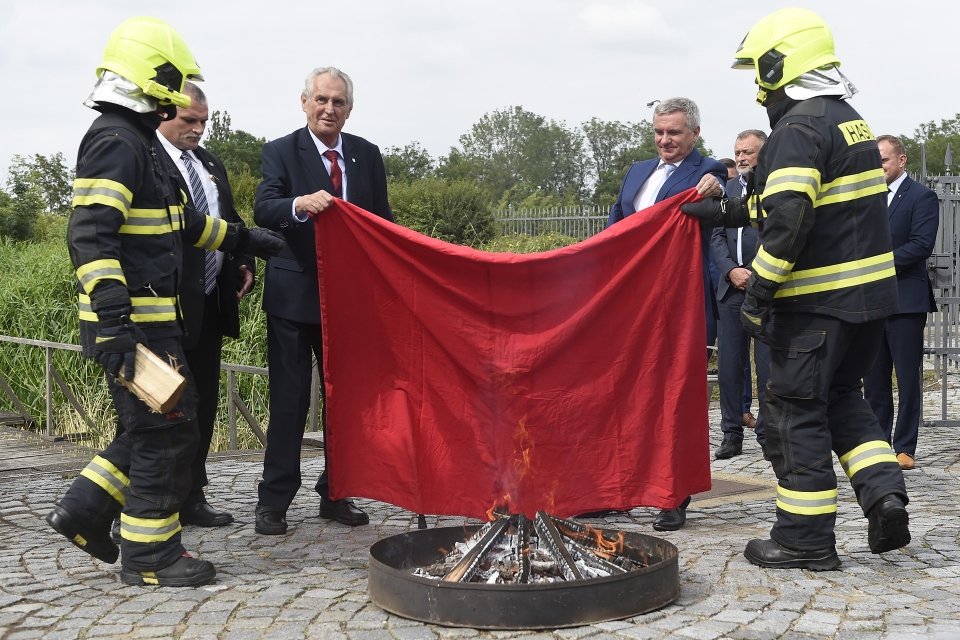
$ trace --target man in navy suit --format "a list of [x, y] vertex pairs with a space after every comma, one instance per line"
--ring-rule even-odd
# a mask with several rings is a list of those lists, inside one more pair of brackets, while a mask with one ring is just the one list
[[[262, 149], [262, 181], [257, 190], [254, 217], [259, 226], [283, 233], [288, 248], [267, 262], [262, 306], [267, 315], [268, 361], [270, 372], [270, 418], [264, 461], [263, 481], [259, 485], [255, 529], [260, 534], [277, 535], [287, 532], [286, 512], [301, 484], [300, 467], [300, 448], [311, 398], [312, 355], [322, 364], [322, 335], [313, 217], [329, 207], [337, 197], [393, 222], [388, 200], [385, 168], [378, 147], [359, 137], [340, 133], [353, 107], [353, 84], [349, 77], [334, 67], [317, 68], [308, 75], [301, 98], [308, 126], [267, 144]], [[319, 516], [351, 526], [367, 524], [370, 518], [349, 499], [330, 500], [327, 478], [331, 463], [336, 464], [325, 451], [325, 468], [315, 487], [321, 498]], [[325, 436], [337, 426], [328, 424], [322, 412]]]
[[[744, 298], [746, 285], [752, 272], [750, 266], [756, 255], [759, 233], [757, 228], [748, 226], [740, 228], [715, 228], [712, 237], [713, 249], [722, 278], [717, 292], [719, 312], [719, 378], [721, 413], [721, 425], [724, 441], [714, 454], [717, 459], [725, 459], [741, 454], [744, 435], [744, 426], [752, 416], [743, 406], [743, 400], [752, 389], [752, 380], [749, 373], [750, 336], [744, 329], [740, 319], [740, 311]], [[727, 196], [740, 197], [746, 190], [745, 177], [756, 165], [760, 149], [768, 137], [763, 131], [753, 129], [740, 132], [735, 143], [735, 156], [739, 175], [727, 183]], [[754, 340], [754, 361], [757, 373], [758, 399], [762, 407], [764, 389], [769, 378], [769, 346]], [[762, 419], [753, 421], [758, 443], [763, 447], [765, 440]]]
[[[705, 197], [722, 195], [728, 169], [719, 161], [704, 157], [694, 148], [700, 132], [700, 115], [698, 107], [692, 100], [677, 97], [661, 101], [654, 110], [653, 125], [658, 157], [635, 163], [626, 175], [617, 200], [611, 211], [608, 222], [609, 226], [636, 212], [694, 187]], [[716, 288], [710, 273], [712, 254], [710, 243], [710, 230], [706, 229], [701, 244], [708, 340], [712, 346], [711, 332], [715, 338], [715, 317], [713, 310]], [[680, 529], [685, 522], [685, 510], [690, 501], [689, 496], [675, 509], [662, 510], [655, 519], [654, 528], [661, 531]]]
[[[888, 186], [888, 211], [898, 289], [899, 312], [888, 317], [879, 353], [872, 369], [864, 379], [864, 394], [895, 452], [901, 469], [913, 469], [922, 404], [921, 369], [923, 347], [923, 333], [927, 313], [936, 310], [932, 289], [926, 272], [926, 262], [933, 250], [939, 226], [939, 203], [934, 192], [911, 179], [904, 170], [907, 159], [902, 141], [895, 136], [883, 135], [877, 138], [886, 182]], [[895, 432], [893, 426], [892, 368], [896, 371], [899, 394]]]

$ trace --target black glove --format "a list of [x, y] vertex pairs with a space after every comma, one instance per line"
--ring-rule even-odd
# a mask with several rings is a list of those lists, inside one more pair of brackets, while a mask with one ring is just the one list
[[123, 378], [128, 381], [132, 381], [135, 374], [135, 361], [137, 342], [147, 344], [146, 335], [129, 319], [130, 307], [126, 306], [98, 310], [98, 326], [94, 351], [94, 357], [111, 376], [120, 377], [121, 366], [123, 370]]
[[765, 344], [770, 344], [771, 337], [767, 329], [770, 317], [770, 302], [765, 300], [759, 299], [752, 293], [747, 292], [744, 297], [744, 301], [741, 307], [741, 322], [746, 331], [754, 338]]
[[284, 237], [277, 233], [266, 229], [239, 227], [238, 232], [238, 242], [235, 249], [258, 258], [265, 259], [278, 255], [286, 245]]
[[683, 213], [695, 216], [699, 218], [702, 226], [709, 227], [741, 227], [750, 225], [749, 212], [746, 198], [727, 198], [714, 197], [701, 200], [697, 202], [682, 204], [680, 208]]

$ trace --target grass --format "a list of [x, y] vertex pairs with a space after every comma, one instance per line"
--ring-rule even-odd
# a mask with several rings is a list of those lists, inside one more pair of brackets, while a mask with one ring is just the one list
[[[0, 334], [37, 340], [79, 344], [75, 277], [66, 246], [66, 218], [43, 215], [38, 224], [38, 238], [31, 242], [16, 243], [0, 238]], [[53, 433], [70, 437], [91, 447], [102, 449], [111, 441], [116, 427], [116, 419], [101, 366], [75, 352], [52, 350], [53, 364], [97, 427], [91, 430], [55, 384], [53, 394]], [[0, 342], [0, 371], [20, 400], [37, 420], [34, 429], [46, 430], [45, 375], [45, 350], [39, 347]], [[264, 262], [258, 261], [257, 287], [240, 303], [241, 336], [238, 340], [224, 339], [223, 361], [266, 368], [266, 318], [261, 308]], [[482, 246], [485, 251], [531, 253], [573, 244], [575, 239], [557, 234], [546, 234], [539, 236], [498, 236]], [[237, 392], [264, 430], [268, 427], [269, 386], [266, 376], [237, 373]], [[222, 451], [230, 448], [227, 399], [227, 372], [222, 370], [220, 406], [211, 451]], [[238, 411], [238, 448], [243, 449], [261, 448], [259, 442]], [[12, 402], [0, 391], [0, 411], [16, 411]], [[250, 211], [240, 213], [252, 225]]]

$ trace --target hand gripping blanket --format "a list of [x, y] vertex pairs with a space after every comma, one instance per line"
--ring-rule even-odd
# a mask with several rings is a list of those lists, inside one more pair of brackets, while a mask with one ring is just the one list
[[704, 309], [699, 227], [696, 219], [680, 213], [678, 205], [698, 199], [694, 189], [631, 216], [592, 238], [565, 248], [528, 255], [483, 252], [429, 238], [340, 201], [315, 218], [323, 338], [331, 497], [358, 496], [384, 501], [417, 513], [485, 518], [495, 506], [531, 516], [541, 508], [561, 517], [599, 509], [674, 508], [687, 496], [710, 488]]

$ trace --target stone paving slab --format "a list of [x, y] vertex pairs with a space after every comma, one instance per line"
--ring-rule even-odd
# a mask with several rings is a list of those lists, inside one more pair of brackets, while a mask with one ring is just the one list
[[[287, 515], [291, 528], [285, 536], [257, 536], [252, 523], [262, 462], [249, 454], [211, 459], [209, 501], [234, 513], [237, 522], [218, 529], [184, 528], [186, 548], [217, 565], [217, 582], [200, 588], [143, 588], [120, 583], [118, 566], [97, 562], [52, 532], [42, 519], [68, 487], [70, 479], [56, 473], [26, 474], [15, 482], [5, 477], [0, 489], [0, 636], [4, 638], [215, 638], [219, 639], [290, 638], [369, 640], [396, 639], [512, 638], [578, 640], [669, 638], [715, 639], [832, 638], [840, 639], [907, 638], [960, 639], [960, 429], [923, 428], [915, 471], [906, 472], [913, 541], [907, 548], [878, 556], [868, 552], [865, 520], [839, 465], [840, 497], [836, 530], [842, 570], [820, 573], [797, 570], [767, 570], [750, 565], [741, 554], [749, 538], [766, 537], [775, 515], [768, 489], [776, 480], [754, 440], [746, 440], [743, 455], [712, 463], [713, 472], [724, 479], [756, 484], [762, 490], [695, 503], [688, 512], [688, 525], [678, 532], [656, 534], [676, 544], [680, 551], [681, 595], [663, 610], [629, 619], [555, 631], [525, 632], [445, 628], [407, 620], [385, 612], [370, 601], [366, 591], [369, 546], [381, 538], [417, 528], [417, 515], [387, 504], [361, 499], [357, 501], [371, 516], [371, 525], [352, 529], [317, 517], [318, 500], [311, 487], [323, 464], [322, 456], [307, 454], [302, 462], [305, 484]], [[591, 521], [597, 525], [651, 534], [655, 509], [635, 509], [629, 513]], [[466, 519], [427, 516], [428, 526], [460, 526]], [[925, 415], [939, 411], [940, 395], [932, 391], [925, 399]], [[720, 445], [717, 407], [711, 409], [712, 447]], [[960, 391], [950, 388], [950, 417], [960, 415]]]

